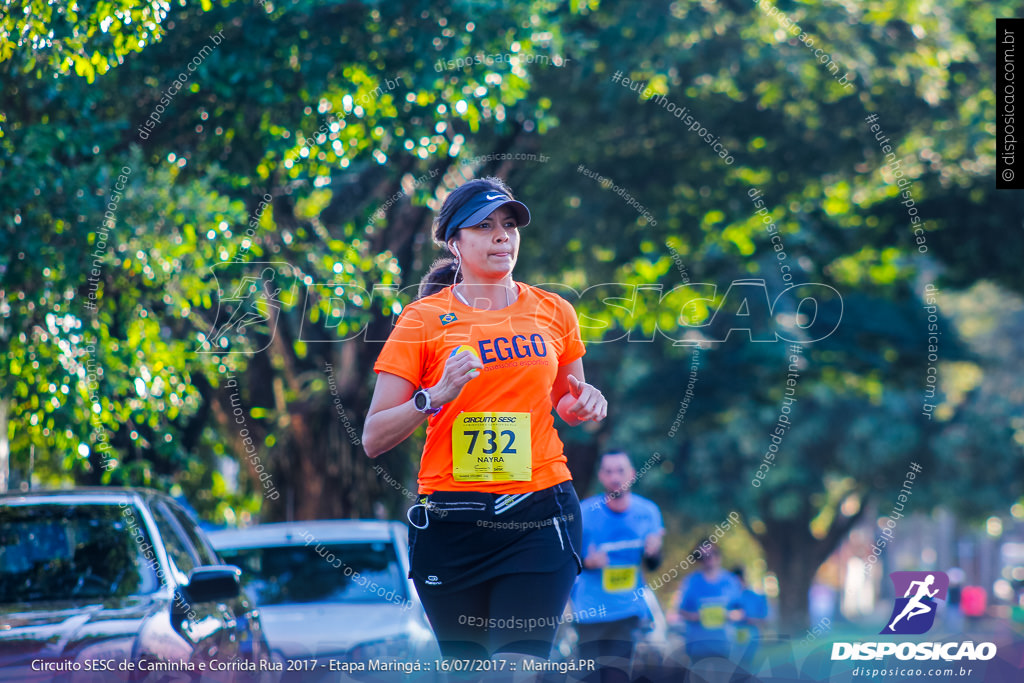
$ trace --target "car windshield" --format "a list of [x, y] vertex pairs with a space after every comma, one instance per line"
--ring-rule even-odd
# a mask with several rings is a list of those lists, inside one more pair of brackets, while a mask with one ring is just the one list
[[137, 520], [139, 516], [125, 517], [118, 506], [110, 504], [75, 505], [60, 504], [0, 506], [0, 603], [107, 598], [154, 592], [160, 586], [157, 574], [143, 553], [140, 544], [152, 544], [146, 532], [128, 520]]
[[234, 549], [219, 549], [219, 553], [226, 563], [241, 567], [244, 584], [259, 605], [272, 605], [321, 602], [334, 603], [400, 603], [406, 599], [405, 582], [392, 544], [386, 542], [298, 545]]

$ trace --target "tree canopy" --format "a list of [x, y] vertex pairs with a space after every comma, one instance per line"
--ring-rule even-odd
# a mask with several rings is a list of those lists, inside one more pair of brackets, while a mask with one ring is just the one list
[[[0, 371], [13, 481], [24, 479], [31, 463], [38, 481], [146, 485], [183, 492], [203, 514], [218, 520], [373, 516], [379, 503], [396, 515], [407, 501], [391, 480], [413, 489], [421, 435], [373, 465], [358, 440], [373, 384], [372, 364], [395, 317], [436, 254], [428, 228], [444, 194], [470, 176], [501, 175], [532, 210], [515, 276], [559, 292], [575, 304], [588, 344], [587, 377], [608, 394], [612, 409], [605, 424], [562, 432], [578, 487], [588, 490], [596, 455], [611, 444], [628, 444], [638, 465], [657, 452], [664, 456], [642, 484], [681, 528], [717, 521], [737, 506], [797, 613], [812, 575], [878, 495], [894, 490], [911, 457], [926, 468], [914, 504], [947, 503], [973, 516], [1004, 509], [1021, 495], [1019, 392], [992, 392], [994, 347], [1019, 324], [1019, 313], [985, 335], [962, 327], [975, 314], [953, 290], [989, 293], [985, 310], [1000, 318], [993, 291], [1023, 292], [1018, 254], [1021, 194], [995, 190], [992, 25], [1012, 4], [733, 2], [564, 3], [232, 1], [60, 4], [32, 0], [0, 19], [0, 240], [0, 339], [9, 361]], [[236, 324], [247, 300], [239, 296], [269, 269], [277, 303], [252, 307], [256, 323]], [[785, 404], [792, 418], [761, 485], [753, 485]], [[950, 495], [953, 476], [986, 494], [969, 500]], [[932, 324], [926, 293], [932, 285], [941, 304]], [[268, 499], [266, 480], [283, 495]]]

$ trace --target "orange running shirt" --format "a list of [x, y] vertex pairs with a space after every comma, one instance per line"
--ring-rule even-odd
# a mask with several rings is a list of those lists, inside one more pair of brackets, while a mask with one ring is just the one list
[[[519, 298], [509, 306], [498, 311], [470, 308], [453, 295], [452, 286], [405, 307], [374, 365], [375, 372], [387, 372], [406, 379], [417, 387], [432, 387], [440, 381], [448, 357], [454, 349], [463, 344], [472, 346], [484, 364], [483, 373], [467, 382], [458, 397], [428, 419], [427, 435], [418, 478], [419, 493], [427, 494], [440, 490], [468, 490], [507, 494], [540, 490], [571, 479], [561, 443], [555, 430], [550, 393], [559, 368], [585, 355], [575, 311], [570, 304], [559, 296], [518, 282]], [[457, 415], [464, 412], [530, 412], [532, 475], [530, 481], [457, 481], [453, 478], [452, 429]]]

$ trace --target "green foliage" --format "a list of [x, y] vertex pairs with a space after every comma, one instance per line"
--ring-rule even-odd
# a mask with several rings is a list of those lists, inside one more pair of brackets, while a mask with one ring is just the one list
[[[100, 2], [63, 3], [46, 0], [27, 0], [0, 13], [0, 63], [11, 62], [14, 69], [37, 78], [74, 74], [90, 83], [124, 61], [129, 54], [141, 52], [146, 46], [159, 40], [165, 33], [162, 23], [171, 9], [168, 0], [150, 0], [141, 3], [127, 0], [108, 0]], [[204, 8], [209, 10], [209, 2], [204, 0]], [[177, 0], [183, 6], [185, 0]]]
[[[407, 502], [370, 467], [357, 442], [373, 385], [372, 364], [393, 320], [436, 253], [427, 233], [443, 194], [469, 176], [501, 174], [532, 207], [516, 275], [574, 300], [589, 343], [587, 374], [611, 399], [610, 419], [595, 431], [565, 430], [569, 446], [627, 443], [640, 463], [656, 450], [666, 457], [643, 483], [681, 528], [717, 520], [738, 506], [780, 578], [790, 570], [777, 559], [782, 549], [820, 563], [877, 493], [887, 489], [915, 453], [928, 471], [914, 500], [950, 502], [949, 481], [977, 482], [985, 498], [954, 503], [973, 516], [1020, 495], [1018, 394], [977, 389], [992, 371], [980, 340], [942, 320], [940, 407], [930, 421], [919, 410], [927, 362], [923, 284], [963, 288], [982, 278], [1022, 292], [1017, 254], [1020, 198], [994, 190], [991, 20], [1013, 6], [781, 3], [804, 37], [786, 31], [763, 4], [656, 2], [645, 3], [313, 2], [94, 3], [83, 9], [34, 1], [0, 19], [0, 340], [9, 362], [0, 368], [14, 480], [23, 478], [32, 458], [40, 482], [149, 485], [183, 492], [202, 513], [220, 521], [374, 515], [380, 501], [395, 515]], [[823, 319], [841, 322], [835, 334], [804, 348], [791, 432], [760, 489], [751, 485], [783, 401], [790, 348], [761, 341], [797, 312], [796, 283], [824, 283], [840, 294], [820, 300]], [[239, 308], [235, 291], [274, 263], [282, 296], [257, 308], [265, 321], [209, 339]], [[895, 176], [866, 117], [873, 113], [895, 151], [924, 223], [916, 235]], [[421, 434], [380, 462], [411, 490]], [[749, 312], [729, 296], [729, 282], [763, 279], [768, 299]], [[678, 420], [694, 347], [701, 339], [695, 397]], [[968, 466], [987, 442], [1000, 444], [987, 475]], [[285, 497], [267, 500], [250, 447]], [[591, 463], [579, 460], [575, 478], [585, 487]], [[749, 317], [752, 331], [718, 338]], [[618, 73], [643, 84], [634, 90], [611, 79]], [[815, 47], [830, 55], [838, 74], [817, 59]]]

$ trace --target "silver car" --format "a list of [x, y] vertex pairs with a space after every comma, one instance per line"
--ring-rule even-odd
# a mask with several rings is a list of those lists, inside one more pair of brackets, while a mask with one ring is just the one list
[[241, 590], [238, 569], [222, 564], [196, 522], [170, 497], [152, 490], [108, 487], [0, 494], [0, 681], [107, 681], [111, 680], [162, 681], [206, 672], [214, 680], [276, 680], [276, 668], [272, 664], [256, 607]]
[[208, 537], [226, 563], [241, 567], [243, 584], [259, 605], [263, 627], [274, 658], [284, 664], [286, 680], [331, 679], [385, 662], [432, 662], [441, 654], [408, 572], [407, 529], [403, 523], [379, 521], [333, 520], [267, 524], [244, 529], [209, 532]]

